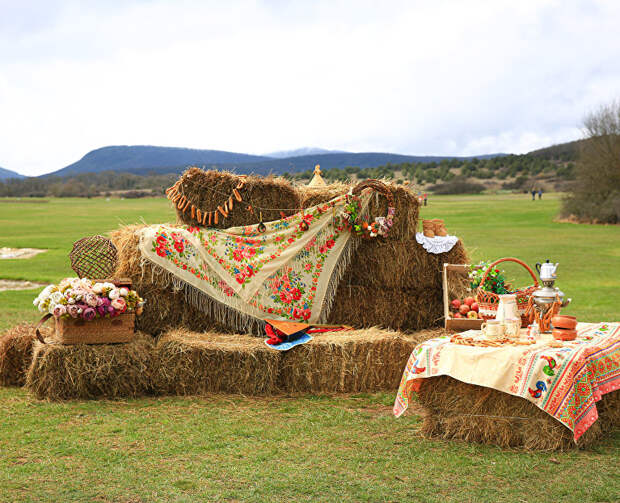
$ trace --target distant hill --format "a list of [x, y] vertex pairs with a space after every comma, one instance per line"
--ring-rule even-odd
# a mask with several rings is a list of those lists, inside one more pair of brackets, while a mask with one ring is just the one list
[[94, 150], [88, 153], [78, 161], [57, 171], [46, 175], [66, 176], [89, 172], [113, 171], [122, 172], [176, 172], [189, 165], [239, 164], [269, 160], [269, 157], [214, 150], [204, 150], [170, 147], [146, 146], [109, 146]]
[[548, 160], [569, 161], [575, 161], [578, 156], [580, 146], [584, 140], [577, 140], [560, 144], [559, 144], [529, 152], [528, 155]]
[[304, 156], [311, 155], [323, 154], [336, 153], [347, 153], [346, 151], [336, 150], [329, 150], [320, 148], [312, 147], [304, 147], [299, 149], [291, 150], [279, 151], [265, 154], [265, 156], [273, 158], [283, 158]]
[[[323, 169], [343, 168], [351, 165], [363, 168], [389, 164], [428, 162], [456, 158], [452, 156], [416, 156], [386, 153], [329, 153], [305, 155], [294, 155], [289, 157], [277, 158], [222, 151], [149, 146], [110, 146], [91, 151], [78, 161], [62, 169], [45, 175], [67, 176], [92, 172], [115, 171], [144, 175], [149, 174], [181, 173], [189, 164], [233, 171], [239, 173], [253, 173], [261, 175], [304, 172], [319, 163]], [[504, 154], [479, 155], [480, 159], [496, 157]]]
[[17, 179], [26, 178], [22, 175], [16, 172], [9, 170], [0, 167], [0, 180], [4, 180], [14, 178], [19, 178]]

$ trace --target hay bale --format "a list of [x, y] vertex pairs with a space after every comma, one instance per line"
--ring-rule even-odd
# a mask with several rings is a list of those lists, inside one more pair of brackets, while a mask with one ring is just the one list
[[283, 391], [290, 393], [341, 393], [392, 391], [397, 389], [404, 369], [411, 352], [418, 343], [443, 334], [443, 330], [426, 331], [411, 335], [374, 328], [345, 332], [338, 332], [313, 335], [313, 340], [306, 344], [298, 346], [285, 353], [282, 357], [279, 383]]
[[93, 345], [72, 345], [44, 344], [38, 341], [34, 343], [32, 361], [27, 373], [26, 388], [38, 399], [58, 400], [107, 398], [112, 399], [141, 396], [153, 393], [153, 376], [157, 367], [156, 354], [153, 339], [147, 335], [138, 333], [132, 342], [125, 344]]
[[[34, 332], [35, 325], [28, 323], [23, 323], [5, 331], [0, 340], [0, 385], [7, 386], [23, 386], [26, 380], [26, 374], [32, 358], [32, 352], [33, 344], [36, 339]], [[45, 327], [41, 330], [45, 337], [51, 333], [50, 328]]]
[[238, 393], [250, 395], [276, 394], [281, 353], [268, 348], [261, 338], [246, 335], [190, 332], [181, 328], [162, 335], [157, 345], [158, 357], [161, 363], [156, 380], [157, 389], [162, 393], [180, 395], [202, 395], [210, 393]]
[[415, 240], [396, 241], [375, 239], [362, 241], [354, 255], [343, 279], [346, 284], [379, 288], [404, 289], [422, 289], [426, 288], [434, 290], [441, 289], [442, 281], [443, 263], [460, 264], [468, 262], [468, 257], [463, 244], [459, 241], [448, 253], [436, 254], [429, 253]]
[[442, 323], [443, 315], [443, 300], [441, 290], [428, 288], [418, 289], [394, 289], [345, 284], [341, 282], [334, 297], [334, 302], [327, 323], [340, 323], [350, 325], [356, 328], [368, 328], [374, 326], [378, 326], [395, 330], [412, 331], [438, 326]]
[[146, 226], [142, 225], [132, 225], [121, 228], [110, 233], [110, 238], [118, 250], [118, 261], [114, 276], [131, 278], [133, 286], [146, 301], [143, 314], [136, 317], [136, 329], [152, 335], [158, 335], [170, 329], [178, 327], [184, 327], [190, 330], [203, 331], [211, 329], [221, 331], [227, 331], [226, 327], [216, 320], [187, 302], [183, 293], [173, 289], [165, 275], [157, 274], [150, 262], [142, 262], [142, 257], [138, 247], [139, 239], [134, 232]]
[[[235, 206], [227, 218], [220, 218], [217, 225], [213, 223], [212, 227], [225, 228], [247, 225], [257, 225], [260, 211], [265, 222], [281, 219], [281, 210], [286, 216], [296, 213], [301, 206], [299, 194], [285, 178], [272, 176], [262, 177], [251, 175], [246, 177], [244, 188], [240, 191], [243, 201]], [[181, 184], [178, 191], [188, 198], [191, 204], [204, 211], [215, 211], [218, 205], [222, 205], [239, 182], [239, 176], [229, 172], [210, 170], [206, 171], [195, 167], [189, 167], [180, 178]], [[177, 217], [179, 222], [191, 225], [196, 225], [196, 221], [192, 219], [189, 208], [184, 212], [177, 209]], [[254, 214], [247, 210], [248, 205], [253, 205]]]
[[[489, 388], [464, 383], [450, 377], [442, 376], [423, 380], [417, 397], [424, 410], [424, 422], [422, 426], [422, 432], [425, 436], [446, 439], [455, 439], [497, 445], [501, 447], [519, 447], [528, 450], [567, 450], [575, 447], [572, 432], [558, 421], [525, 399]], [[603, 396], [597, 404], [599, 418], [580, 439], [577, 447], [589, 447], [604, 435], [620, 425], [620, 390]]]
[[326, 202], [334, 198], [347, 193], [351, 189], [353, 185], [340, 182], [336, 182], [325, 186], [310, 187], [306, 185], [301, 185], [296, 187], [299, 194], [301, 205], [303, 208], [307, 208], [315, 206], [321, 203]]

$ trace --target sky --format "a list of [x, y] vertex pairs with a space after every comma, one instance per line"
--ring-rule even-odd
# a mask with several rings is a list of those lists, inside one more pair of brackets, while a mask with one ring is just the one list
[[154, 145], [225, 150], [258, 154], [307, 146], [354, 151], [374, 151], [421, 155], [471, 155], [502, 152], [520, 153], [581, 137], [581, 121], [589, 111], [620, 97], [620, 2], [613, 0], [565, 1], [555, 0], [382, 1], [344, 0], [271, 1], [145, 0], [58, 1], [0, 0], [0, 166], [30, 176], [63, 168], [94, 149], [108, 145]]

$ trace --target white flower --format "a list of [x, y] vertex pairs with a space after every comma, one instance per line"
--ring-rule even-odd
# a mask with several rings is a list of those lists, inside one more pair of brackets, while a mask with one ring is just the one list
[[120, 293], [118, 289], [114, 288], [108, 293], [108, 297], [112, 300], [118, 299], [120, 297]]
[[111, 290], [115, 288], [115, 286], [114, 284], [109, 282], [104, 282], [103, 285], [104, 289], [109, 290]]
[[63, 297], [62, 293], [55, 291], [50, 296], [50, 300], [55, 304], [61, 303], [60, 302]]
[[93, 287], [93, 292], [97, 294], [102, 294], [104, 289], [104, 284], [102, 283], [96, 283]]
[[119, 291], [121, 297], [126, 297], [128, 295], [129, 291], [126, 287], [121, 287]]

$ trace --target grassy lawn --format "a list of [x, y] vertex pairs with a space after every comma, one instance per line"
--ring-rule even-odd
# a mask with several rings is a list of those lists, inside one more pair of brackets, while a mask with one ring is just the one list
[[[136, 400], [57, 403], [36, 402], [20, 389], [0, 388], [0, 501], [192, 502], [197, 501], [468, 501], [509, 502], [568, 501], [617, 502], [620, 492], [620, 432], [615, 432], [594, 450], [562, 453], [526, 453], [463, 443], [424, 440], [417, 432], [420, 419], [415, 410], [396, 421], [390, 413], [394, 394], [263, 399], [225, 396], [205, 398], [147, 398]], [[620, 227], [564, 224], [552, 221], [559, 207], [559, 196], [545, 194], [545, 200], [533, 202], [524, 195], [432, 197], [422, 216], [444, 218], [449, 231], [462, 237], [474, 260], [514, 255], [531, 264], [548, 258], [560, 263], [558, 284], [574, 302], [568, 311], [585, 321], [620, 320]], [[145, 221], [151, 223], [174, 220], [166, 200], [51, 199], [47, 202], [0, 202], [0, 246], [48, 248], [49, 251], [28, 260], [0, 260], [0, 278], [54, 281], [71, 274], [67, 256], [72, 242], [86, 235], [103, 233], [123, 224]], [[39, 318], [31, 303], [36, 291], [0, 292], [0, 329], [24, 320]], [[505, 266], [518, 285], [527, 283], [527, 277], [516, 264]]]

